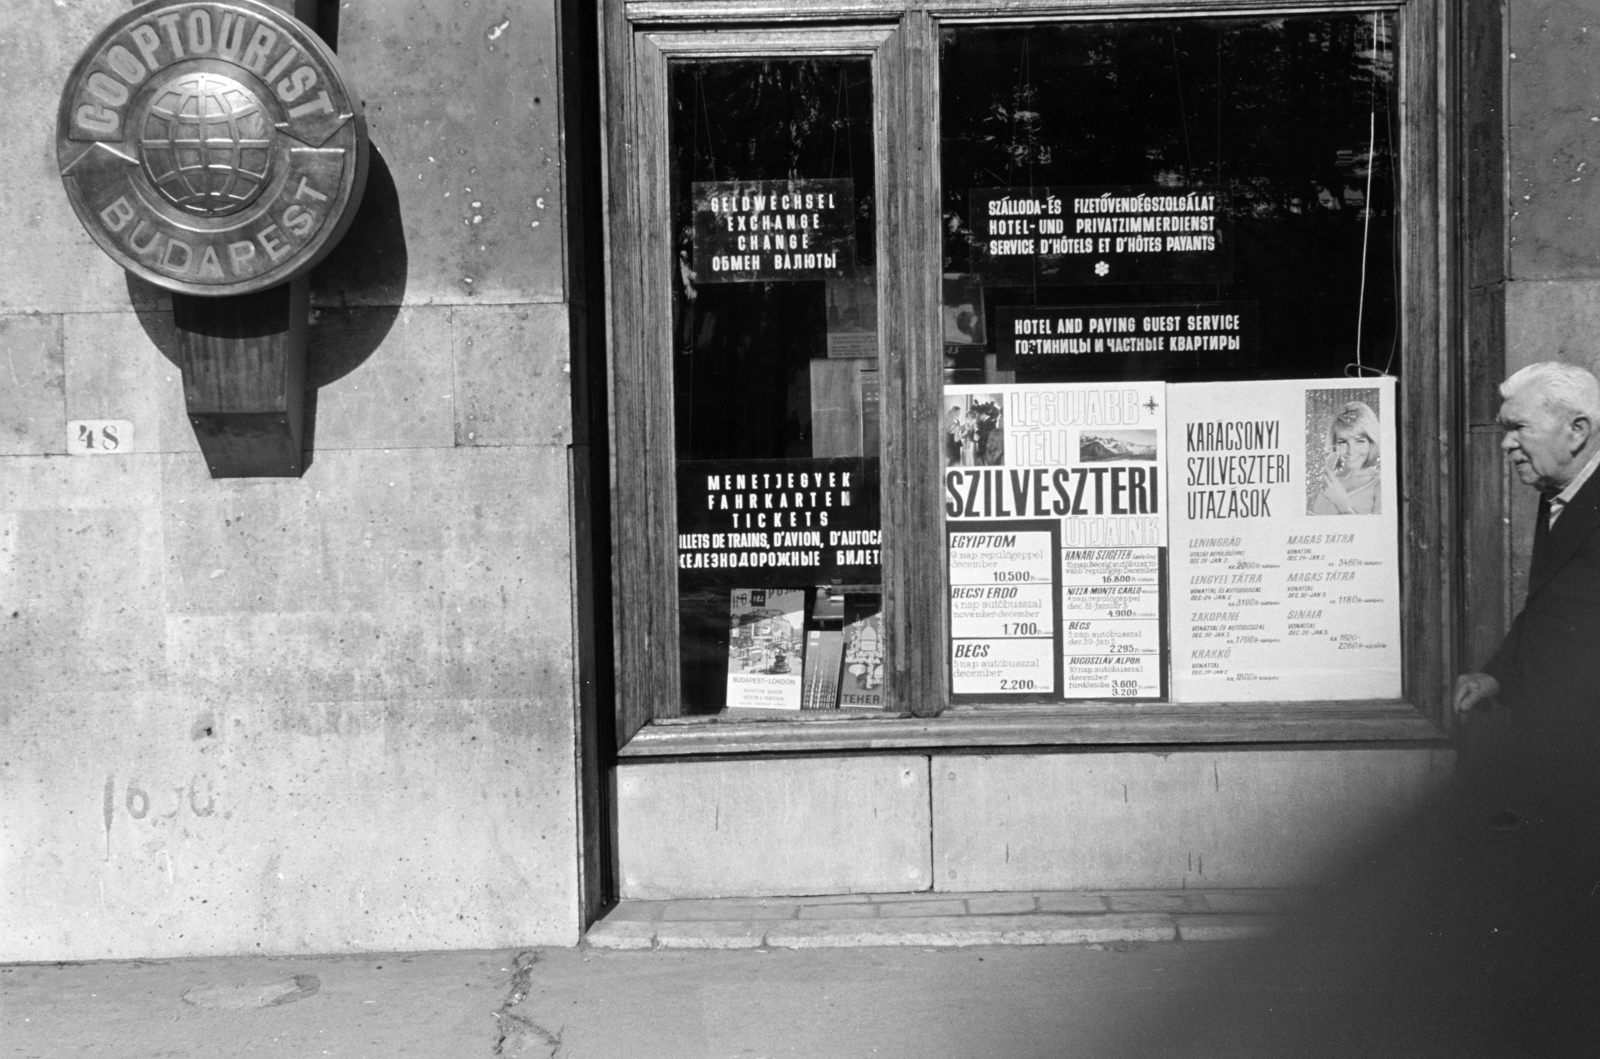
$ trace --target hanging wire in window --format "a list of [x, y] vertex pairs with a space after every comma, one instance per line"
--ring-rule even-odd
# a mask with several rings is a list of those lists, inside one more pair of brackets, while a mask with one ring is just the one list
[[[1221, 139], [1223, 122], [1223, 47], [1227, 32], [1219, 28], [1216, 32], [1215, 63], [1215, 97], [1216, 105], [1214, 129], [1214, 155], [1212, 171], [1212, 182], [1219, 195], [1223, 194], [1222, 159]], [[1219, 282], [1213, 285], [1214, 296], [1220, 298], [1223, 285]], [[1231, 204], [1223, 208], [1232, 209]]]
[[695, 75], [696, 101], [700, 107], [694, 118], [694, 151], [698, 155], [700, 123], [701, 116], [705, 116], [706, 156], [708, 170], [707, 180], [716, 181], [715, 147], [711, 123], [705, 97], [704, 84], [704, 69], [697, 69]]
[[[1397, 307], [1401, 302], [1401, 247], [1398, 239], [1390, 238], [1391, 303]], [[1386, 95], [1385, 118], [1385, 159], [1389, 162], [1391, 187], [1394, 183], [1393, 162], [1396, 156], [1395, 149], [1394, 110], [1389, 104]], [[1391, 329], [1391, 342], [1383, 373], [1387, 375], [1392, 374], [1393, 365], [1400, 348], [1400, 328], [1394, 325]], [[1391, 23], [1388, 16], [1384, 16], [1384, 49], [1381, 57], [1391, 77], [1394, 69], [1392, 45], [1388, 32]]]
[[[1006, 187], [1015, 187], [1015, 176], [1019, 161], [1025, 163], [1027, 186], [1031, 191], [1035, 185], [1034, 159], [1039, 115], [1032, 108], [1034, 94], [1031, 78], [1031, 29], [1024, 29], [1017, 82], [1010, 108], [1011, 141], [1006, 182]], [[1030, 261], [1032, 281], [1028, 286], [1033, 292], [1036, 305], [1037, 299], [1039, 263], [1036, 258]], [[1020, 134], [1026, 125], [1030, 141], [1024, 145]]]
[[[830, 150], [830, 178], [836, 176], [837, 149], [841, 125], [843, 129], [846, 154], [846, 177], [855, 185], [854, 157], [853, 114], [849, 98], [849, 71], [847, 66], [841, 64], [839, 79], [839, 88], [836, 100], [833, 146]], [[857, 208], [862, 210], [868, 199], [858, 203]]]
[[1187, 186], [1193, 186], [1194, 169], [1182, 79], [1178, 51], [1176, 44], [1176, 28], [1169, 28], [1169, 36], [1173, 59], [1173, 69], [1177, 88], [1180, 111], [1180, 122], [1184, 138], [1186, 161], [1185, 182]]
[[1379, 69], [1383, 53], [1381, 42], [1382, 26], [1379, 12], [1373, 11], [1372, 19], [1371, 59], [1369, 65], [1369, 139], [1366, 160], [1366, 188], [1363, 200], [1363, 230], [1354, 363], [1346, 366], [1346, 376], [1361, 377], [1370, 371], [1373, 375], [1386, 375], [1393, 359], [1392, 346], [1389, 363], [1383, 369], [1369, 368], [1362, 361], [1362, 348], [1371, 223], [1373, 208], [1371, 198], [1373, 174], [1377, 164], [1376, 151], [1376, 121]]
[[[848, 83], [845, 69], [841, 64], [834, 117], [832, 122], [833, 136], [830, 151], [830, 163], [829, 178], [835, 177], [837, 168], [837, 149], [841, 124], [848, 124], [849, 114], [847, 105], [848, 93]], [[847, 166], [849, 166], [850, 142], [847, 135], [846, 145], [847, 151]]]
[[[695, 305], [698, 293], [695, 283], [697, 276], [691, 261], [690, 247], [682, 244], [693, 242], [689, 233], [683, 233], [677, 251], [677, 271], [687, 305], [682, 310], [680, 349], [683, 356], [689, 356], [693, 353], [696, 324]], [[694, 100], [691, 104], [691, 174], [699, 175], [700, 152], [701, 116], [705, 116], [706, 159], [708, 180], [716, 180], [716, 169], [714, 155], [715, 146], [705, 96], [703, 68], [694, 71]]]
[[1008, 152], [1007, 187], [1015, 186], [1015, 176], [1019, 161], [1027, 159], [1028, 187], [1032, 188], [1033, 176], [1031, 153], [1021, 141], [1020, 130], [1026, 112], [1023, 105], [1032, 95], [1030, 57], [1030, 46], [1031, 31], [1025, 30], [1023, 34], [1021, 58], [1018, 67], [1017, 81], [1010, 107], [1011, 143]]
[[1216, 108], [1214, 132], [1213, 184], [1220, 189], [1222, 182], [1222, 162], [1221, 137], [1223, 118], [1223, 107], [1222, 103], [1223, 85], [1222, 71], [1223, 67], [1222, 56], [1225, 32], [1219, 28], [1216, 34], [1215, 63], [1215, 94]]

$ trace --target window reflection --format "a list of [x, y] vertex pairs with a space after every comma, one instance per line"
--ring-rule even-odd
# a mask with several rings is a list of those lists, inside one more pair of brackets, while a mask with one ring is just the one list
[[[951, 28], [944, 31], [941, 61], [942, 197], [947, 326], [946, 357], [953, 382], [1039, 380], [1093, 373], [1166, 380], [1340, 376], [1352, 365], [1398, 372], [1396, 221], [1394, 204], [1395, 92], [1392, 19], [1375, 14], [1242, 20], [1181, 20]], [[1163, 305], [1180, 314], [1238, 316], [1238, 344], [1199, 341], [1174, 351], [1172, 343], [1125, 343], [1117, 354], [1050, 356], [1028, 366], [1009, 356], [1011, 329], [995, 327], [1009, 307], [1127, 307], [1140, 323]], [[996, 270], [988, 240], [1006, 237], [1006, 214], [974, 217], [972, 205], [1034, 188], [1080, 199], [1213, 195], [1213, 209], [1066, 212], [1065, 240], [1096, 239], [1093, 250], [1032, 257], [1036, 266]], [[950, 292], [981, 287], [989, 341], [951, 340], [950, 313], [978, 302]], [[1151, 239], [1157, 250], [1107, 255], [1099, 239]], [[1182, 240], [1208, 236], [1220, 244], [1209, 265], [1197, 253], [1172, 252]], [[1008, 364], [1025, 375], [993, 375]]]

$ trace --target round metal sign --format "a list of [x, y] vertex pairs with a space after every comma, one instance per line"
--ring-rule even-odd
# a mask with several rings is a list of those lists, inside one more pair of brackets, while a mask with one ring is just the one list
[[75, 65], [62, 96], [57, 125], [58, 162], [70, 201], [92, 238], [124, 268], [161, 287], [193, 295], [236, 295], [273, 287], [307, 271], [338, 242], [358, 206], [367, 170], [365, 122], [332, 53], [306, 25], [256, 0], [193, 2], [158, 0], [121, 15], [102, 31]]

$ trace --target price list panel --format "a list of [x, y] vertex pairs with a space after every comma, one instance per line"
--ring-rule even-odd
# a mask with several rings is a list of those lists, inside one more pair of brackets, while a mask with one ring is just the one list
[[999, 697], [1015, 701], [1047, 701], [1061, 698], [1059, 525], [1052, 521], [1030, 520], [1005, 523], [947, 523], [951, 590], [950, 608], [952, 696], [958, 701]]
[[1065, 548], [1061, 554], [1061, 569], [1065, 698], [1162, 698], [1164, 673], [1163, 552], [1159, 547], [1140, 548]]

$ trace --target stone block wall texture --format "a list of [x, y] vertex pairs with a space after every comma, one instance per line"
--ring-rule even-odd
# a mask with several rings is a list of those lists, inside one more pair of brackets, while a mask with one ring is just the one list
[[688, 764], [626, 763], [619, 765], [617, 811], [623, 898], [658, 899], [926, 890], [950, 892], [1318, 886], [1368, 842], [1403, 827], [1440, 794], [1456, 771], [1453, 752], [1431, 748], [1313, 749], [1188, 748], [1167, 751], [972, 754], [946, 753], [697, 762]]
[[914, 891], [929, 890], [932, 834], [928, 757], [911, 753], [842, 757], [623, 764], [617, 768], [616, 823], [619, 849], [620, 897], [625, 900]]
[[[1600, 0], [1508, 0], [1507, 102], [1508, 106], [1509, 277], [1506, 287], [1506, 372], [1549, 359], [1580, 363], [1600, 373], [1600, 199]], [[1514, 602], [1518, 608], [1525, 592], [1535, 506], [1531, 491], [1512, 483]]]
[[[351, 237], [313, 276], [311, 464], [302, 479], [211, 480], [186, 419], [169, 298], [120, 271], [84, 234], [61, 189], [53, 155], [56, 96], [80, 50], [125, 1], [10, 0], [0, 11], [0, 140], [13, 146], [0, 188], [11, 237], [0, 242], [0, 897], [0, 961], [572, 944], [578, 938], [568, 446], [571, 435], [554, 12], [551, 0], [354, 0], [340, 5], [339, 55], [366, 104], [375, 157], [367, 201]], [[114, 455], [67, 455], [67, 422], [116, 419], [133, 425]]]
[[1161, 755], [1143, 752], [984, 756], [933, 756], [934, 889], [952, 891], [1059, 889], [1153, 889], [1317, 886], [1328, 881], [1331, 871], [1377, 836], [1405, 827], [1454, 777], [1454, 753], [1431, 749], [1189, 749]]

